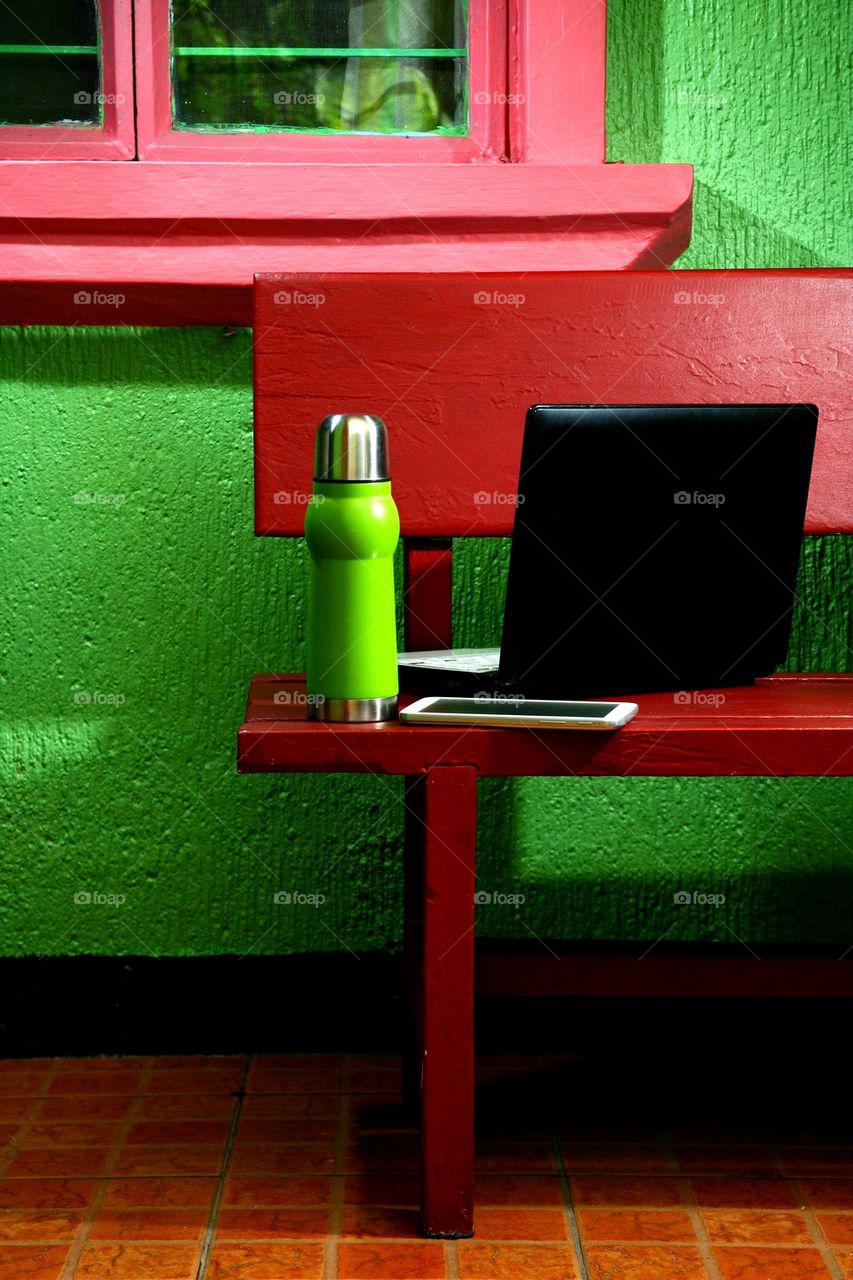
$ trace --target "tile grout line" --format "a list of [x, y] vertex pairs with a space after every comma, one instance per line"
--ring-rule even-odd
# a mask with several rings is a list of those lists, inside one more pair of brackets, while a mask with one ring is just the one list
[[235, 1105], [223, 1153], [222, 1164], [208, 1218], [194, 1280], [203, 1280], [206, 1276], [215, 1234], [219, 1210], [224, 1193], [225, 1182], [229, 1169], [246, 1090], [252, 1059], [250, 1054], [244, 1061], [242, 1074], [235, 1099]]
[[335, 1141], [333, 1162], [331, 1204], [327, 1235], [324, 1244], [324, 1257], [323, 1280], [338, 1280], [338, 1248], [343, 1226], [346, 1152], [350, 1111], [350, 1096], [347, 1090], [350, 1079], [350, 1055], [345, 1055], [342, 1062], [340, 1083], [341, 1087], [337, 1132]]
[[817, 1221], [812, 1207], [803, 1190], [801, 1178], [790, 1178], [785, 1172], [783, 1164], [778, 1152], [774, 1150], [774, 1158], [779, 1169], [783, 1173], [790, 1188], [797, 1193], [794, 1197], [805, 1218], [809, 1232], [833, 1280], [845, 1280], [845, 1275], [832, 1249]]
[[808, 1182], [808, 1178], [790, 1176], [786, 1170], [782, 1156], [777, 1143], [772, 1143], [769, 1147], [774, 1167], [783, 1178], [791, 1191], [797, 1208], [804, 1216], [810, 1235], [831, 1275], [834, 1280], [845, 1280], [844, 1275], [835, 1257], [832, 1247], [827, 1241], [818, 1223], [802, 1184], [804, 1180]]
[[43, 1102], [46, 1092], [54, 1081], [65, 1060], [60, 1058], [54, 1061], [41, 1085], [42, 1092], [34, 1095], [18, 1095], [26, 1098], [29, 1103], [25, 1117], [20, 1123], [13, 1137], [0, 1155], [0, 1179], [4, 1178], [11, 1164], [18, 1153], [21, 1145], [20, 1140], [27, 1137], [32, 1126], [36, 1122], [35, 1109]]
[[95, 1192], [73, 1241], [58, 1280], [73, 1280], [81, 1255], [88, 1241], [97, 1216], [101, 1208], [108, 1189], [108, 1180], [111, 1176], [131, 1127], [141, 1108], [144, 1088], [153, 1070], [155, 1060], [151, 1059], [141, 1070], [137, 1087], [114, 1140], [105, 1164], [98, 1178]]
[[678, 1180], [678, 1186], [696, 1238], [696, 1245], [709, 1280], [724, 1280], [713, 1250], [713, 1246], [699, 1208], [690, 1178], [683, 1171], [672, 1143], [664, 1142], [663, 1147], [672, 1175]]
[[589, 1280], [588, 1262], [585, 1248], [583, 1244], [572, 1198], [571, 1189], [560, 1142], [553, 1127], [549, 1132], [552, 1150], [559, 1173], [560, 1185], [564, 1201], [563, 1208], [566, 1219], [570, 1241], [573, 1246], [578, 1267], [580, 1280]]
[[459, 1264], [458, 1245], [456, 1241], [449, 1240], [444, 1242], [444, 1255], [445, 1269], [447, 1280], [459, 1280]]

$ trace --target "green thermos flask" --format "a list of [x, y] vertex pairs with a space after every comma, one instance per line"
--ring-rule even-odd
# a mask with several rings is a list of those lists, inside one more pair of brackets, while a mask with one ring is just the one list
[[310, 556], [307, 641], [307, 689], [310, 714], [317, 719], [341, 722], [386, 720], [396, 716], [398, 685], [393, 557], [399, 538], [399, 518], [391, 493], [388, 463], [388, 438], [384, 423], [373, 415], [329, 415], [319, 425], [316, 432], [313, 495], [306, 512], [305, 535]]

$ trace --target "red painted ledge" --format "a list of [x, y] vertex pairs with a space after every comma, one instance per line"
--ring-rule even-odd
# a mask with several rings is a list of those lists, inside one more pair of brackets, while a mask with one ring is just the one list
[[625, 165], [470, 164], [414, 168], [410, 165], [301, 165], [144, 162], [106, 165], [96, 161], [49, 163], [7, 161], [0, 163], [0, 223], [4, 284], [0, 293], [0, 324], [251, 324], [251, 285], [255, 272], [452, 271], [618, 270], [668, 267], [688, 245], [691, 227], [692, 167], [685, 165]]

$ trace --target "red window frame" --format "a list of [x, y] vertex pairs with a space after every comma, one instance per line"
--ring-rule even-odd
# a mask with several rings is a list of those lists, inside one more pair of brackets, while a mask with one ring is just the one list
[[506, 111], [505, 94], [507, 55], [506, 24], [503, 4], [488, 0], [469, 0], [468, 28], [469, 128], [467, 136], [409, 136], [348, 133], [320, 135], [308, 132], [197, 131], [173, 129], [172, 112], [170, 8], [168, 0], [133, 0], [136, 56], [138, 153], [141, 159], [255, 162], [356, 163], [360, 162], [413, 163], [467, 162], [500, 158], [506, 154]]
[[516, 105], [508, 114], [510, 156], [516, 162], [550, 164], [604, 164], [606, 148], [605, 117], [607, 0], [509, 0], [509, 89]]
[[135, 158], [133, 38], [132, 0], [98, 0], [102, 74], [101, 91], [104, 97], [102, 125], [47, 126], [0, 125], [0, 159], [67, 160], [126, 160]]
[[[0, 286], [0, 323], [251, 323], [251, 289], [254, 273], [369, 271], [526, 271], [663, 267], [673, 262], [689, 243], [693, 177], [690, 165], [605, 164], [606, 0], [469, 0], [472, 131], [470, 137], [179, 133], [171, 129], [167, 0], [135, 0], [139, 159], [119, 165], [89, 162], [107, 150], [56, 160], [56, 151], [0, 160], [0, 236], [4, 245], [5, 292]], [[124, 71], [129, 84], [127, 25], [131, 0], [101, 0], [104, 16], [112, 3]], [[122, 306], [74, 306], [79, 289], [123, 299]]]

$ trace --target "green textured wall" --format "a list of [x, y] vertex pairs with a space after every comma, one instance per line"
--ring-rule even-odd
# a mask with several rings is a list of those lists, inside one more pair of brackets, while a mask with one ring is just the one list
[[[234, 737], [250, 672], [301, 665], [303, 655], [302, 546], [252, 537], [250, 336], [206, 330], [0, 330], [2, 526], [6, 580], [2, 598], [2, 779], [4, 802], [0, 888], [0, 950], [4, 954], [269, 952], [394, 946], [399, 942], [401, 790], [393, 779], [235, 777]], [[484, 783], [480, 887], [525, 896], [523, 907], [483, 906], [479, 924], [492, 935], [669, 938], [850, 941], [846, 918], [853, 875], [853, 788], [844, 780], [648, 780]], [[685, 267], [832, 265], [848, 259], [849, 113], [839, 87], [844, 12], [841, 4], [687, 4], [610, 0], [610, 157], [695, 162], [697, 169], [696, 227]], [[849, 666], [852, 625], [844, 607], [853, 581], [853, 542], [839, 537], [807, 540], [790, 666], [817, 669]], [[460, 549], [456, 609], [459, 640], [483, 644], [498, 639], [507, 546], [476, 541]], [[673, 909], [673, 892], [683, 888], [727, 896], [725, 906]], [[325, 897], [320, 905], [273, 904], [278, 890]]]
[[690, 162], [696, 167], [693, 243], [677, 264], [685, 268], [848, 266], [851, 260], [853, 116], [849, 64], [850, 9], [847, 0], [608, 0], [608, 157], [637, 162]]

